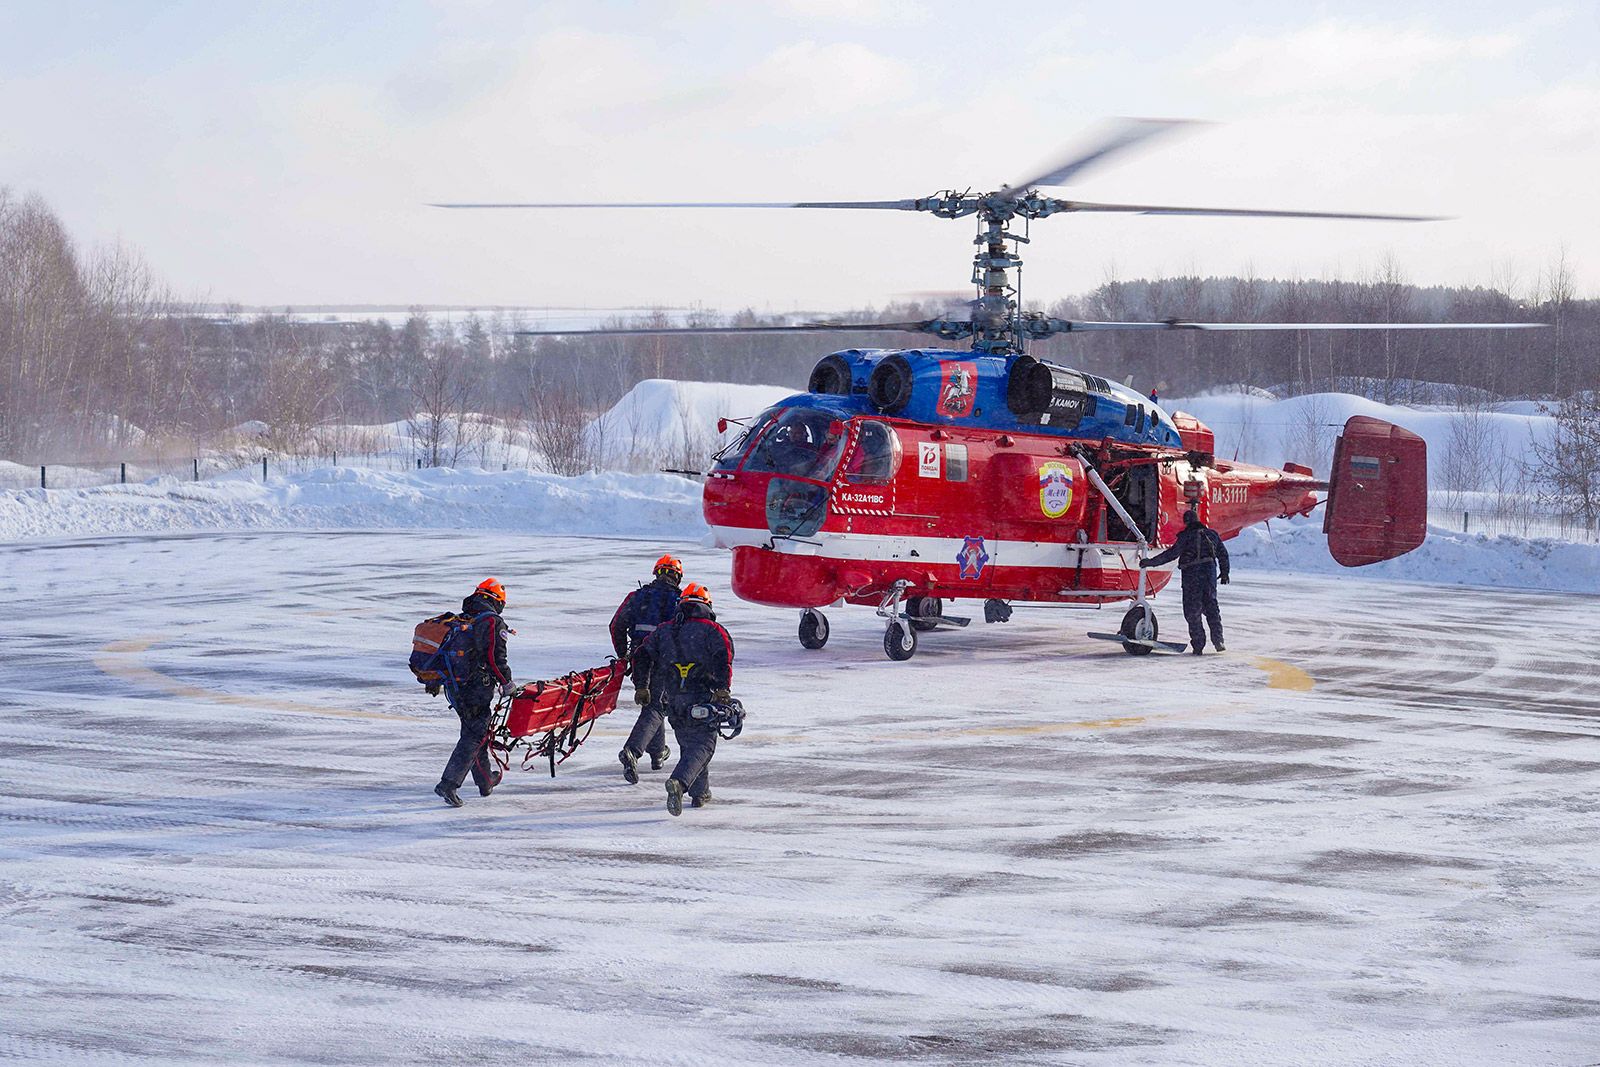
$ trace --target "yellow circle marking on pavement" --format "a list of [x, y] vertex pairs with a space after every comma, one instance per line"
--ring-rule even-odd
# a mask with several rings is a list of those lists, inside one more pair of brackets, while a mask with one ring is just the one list
[[149, 666], [142, 661], [143, 654], [163, 640], [158, 636], [144, 636], [105, 644], [93, 657], [94, 665], [104, 673], [182, 697], [218, 704], [333, 717], [399, 721], [429, 721], [419, 716], [317, 706], [266, 696], [234, 694], [198, 686], [176, 679]]

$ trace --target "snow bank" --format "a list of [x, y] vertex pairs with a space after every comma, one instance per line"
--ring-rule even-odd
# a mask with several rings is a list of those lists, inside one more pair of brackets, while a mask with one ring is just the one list
[[720, 435], [716, 427], [719, 417], [745, 419], [798, 392], [793, 387], [650, 379], [638, 383], [609, 410], [591, 424], [590, 433], [608, 465], [620, 465], [646, 458], [692, 464], [704, 462], [720, 445], [742, 431], [742, 426], [732, 425]]
[[[1187, 411], [1214, 429], [1218, 457], [1279, 467], [1286, 461], [1306, 463], [1320, 474], [1328, 471], [1333, 443], [1345, 421], [1353, 415], [1372, 416], [1401, 426], [1423, 437], [1428, 443], [1431, 485], [1440, 489], [1445, 458], [1453, 449], [1452, 436], [1465, 430], [1460, 412], [1446, 407], [1389, 405], [1347, 393], [1319, 393], [1278, 400], [1261, 395], [1232, 392], [1161, 401], [1165, 411]], [[1503, 402], [1473, 417], [1472, 434], [1481, 435], [1486, 443], [1473, 451], [1479, 457], [1517, 461], [1530, 460], [1533, 443], [1546, 441], [1554, 422], [1535, 402]]]
[[347, 467], [331, 467], [260, 483], [241, 479], [201, 482], [161, 479], [148, 483], [75, 489], [0, 491], [0, 541], [165, 531], [282, 528], [328, 529], [417, 528], [509, 531], [542, 534], [700, 537], [704, 532], [699, 485], [671, 475], [603, 473], [569, 478], [526, 471], [497, 472], [439, 469], [394, 473]]
[[1600, 545], [1545, 539], [1527, 539], [1504, 535], [1465, 534], [1430, 525], [1426, 542], [1417, 549], [1399, 558], [1355, 569], [1342, 567], [1331, 558], [1318, 516], [1248, 528], [1226, 544], [1241, 573], [1256, 570], [1348, 575], [1429, 583], [1600, 593]]

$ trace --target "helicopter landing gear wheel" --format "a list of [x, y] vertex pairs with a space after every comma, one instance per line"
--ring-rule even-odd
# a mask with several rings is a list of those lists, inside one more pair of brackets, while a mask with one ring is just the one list
[[805, 609], [800, 618], [798, 630], [799, 643], [808, 650], [816, 650], [824, 647], [829, 637], [829, 625], [825, 615], [814, 609]]
[[1129, 654], [1138, 656], [1147, 655], [1153, 650], [1150, 645], [1132, 643], [1136, 641], [1155, 641], [1158, 637], [1158, 625], [1152, 608], [1136, 605], [1128, 610], [1124, 616], [1119, 631], [1125, 639], [1121, 647]]
[[910, 659], [915, 653], [917, 646], [917, 637], [916, 630], [899, 621], [891, 621], [886, 628], [884, 639], [885, 652], [891, 660], [902, 661]]
[[937, 620], [943, 616], [942, 599], [935, 597], [923, 596], [912, 598], [907, 605], [907, 614], [911, 617], [910, 624], [913, 631], [924, 632], [932, 631], [938, 627]]

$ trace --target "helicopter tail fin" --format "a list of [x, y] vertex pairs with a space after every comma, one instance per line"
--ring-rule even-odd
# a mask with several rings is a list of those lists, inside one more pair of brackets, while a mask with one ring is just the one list
[[1351, 416], [1335, 447], [1324, 526], [1333, 558], [1344, 567], [1356, 567], [1394, 558], [1421, 546], [1427, 534], [1427, 467], [1426, 442], [1418, 435], [1387, 422], [1367, 416]]

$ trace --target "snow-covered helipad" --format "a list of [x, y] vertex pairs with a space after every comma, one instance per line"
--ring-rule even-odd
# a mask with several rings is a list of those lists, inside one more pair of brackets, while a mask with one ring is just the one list
[[[708, 581], [737, 644], [734, 688], [753, 713], [744, 736], [718, 750], [712, 808], [667, 816], [659, 772], [627, 787], [614, 758], [632, 709], [608, 718], [554, 781], [536, 767], [455, 811], [430, 794], [456, 731], [448, 708], [423, 696], [404, 668], [411, 626], [494, 573], [510, 588], [511, 660], [519, 678], [549, 676], [602, 660], [611, 609], [666, 544], [636, 541], [391, 532], [216, 534], [0, 546], [0, 594], [10, 609], [0, 670], [0, 1057], [50, 1061], [851, 1063], [884, 1060], [1106, 1064], [1592, 1063], [1600, 1059], [1600, 649], [1595, 598], [1236, 571], [1224, 595], [1229, 654], [1135, 658], [1084, 636], [1120, 613], [1019, 610], [1014, 623], [926, 635], [913, 662], [887, 662], [870, 611], [835, 610], [831, 645], [808, 653], [794, 641], [795, 616], [734, 601], [723, 554], [683, 552], [690, 579]], [[1167, 636], [1182, 635], [1176, 597], [1158, 604]]]

